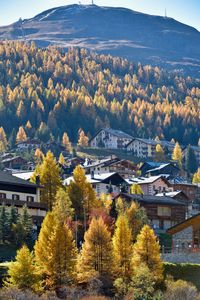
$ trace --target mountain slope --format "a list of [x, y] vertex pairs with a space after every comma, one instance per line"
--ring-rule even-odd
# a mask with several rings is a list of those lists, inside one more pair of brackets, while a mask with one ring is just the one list
[[144, 63], [157, 64], [166, 67], [181, 68], [194, 74], [199, 74], [200, 60], [200, 32], [171, 18], [162, 17], [149, 15], [122, 8], [102, 7], [94, 5], [69, 5], [48, 10], [30, 19], [19, 21], [9, 26], [4, 27], [0, 27], [0, 39], [20, 39], [33, 40], [40, 46], [46, 46], [50, 44], [60, 45], [65, 47], [74, 46], [84, 47], [99, 52], [125, 57], [132, 60]]

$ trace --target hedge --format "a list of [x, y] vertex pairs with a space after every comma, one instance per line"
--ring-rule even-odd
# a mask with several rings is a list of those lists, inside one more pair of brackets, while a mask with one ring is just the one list
[[164, 263], [164, 272], [165, 276], [169, 275], [173, 276], [173, 277], [175, 280], [180, 279], [193, 283], [198, 289], [200, 292], [200, 264], [196, 264], [184, 263], [178, 264], [168, 263]]

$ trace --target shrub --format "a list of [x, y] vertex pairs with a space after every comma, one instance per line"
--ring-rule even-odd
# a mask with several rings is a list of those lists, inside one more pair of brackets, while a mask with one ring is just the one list
[[179, 280], [175, 281], [168, 281], [167, 283], [167, 287], [166, 291], [164, 295], [164, 300], [192, 300], [197, 299], [198, 293], [196, 287], [192, 284], [188, 282], [182, 280]]

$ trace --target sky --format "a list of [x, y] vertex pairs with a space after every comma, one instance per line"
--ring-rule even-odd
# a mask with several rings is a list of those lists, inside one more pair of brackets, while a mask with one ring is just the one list
[[[196, 28], [200, 31], [200, 0], [134, 0], [94, 0], [94, 4], [102, 6], [111, 6], [126, 7], [138, 11], [150, 14], [157, 15], [165, 16], [165, 9], [166, 9], [168, 17], [171, 17], [186, 24], [190, 25]], [[64, 5], [72, 4], [76, 3], [77, 4], [81, 1], [77, 0], [11, 0], [0, 0], [0, 26], [10, 24], [15, 21], [17, 21], [20, 17], [23, 19], [32, 17], [41, 12], [50, 8], [59, 6]], [[86, 4], [92, 3], [88, 0], [82, 0], [81, 3]]]

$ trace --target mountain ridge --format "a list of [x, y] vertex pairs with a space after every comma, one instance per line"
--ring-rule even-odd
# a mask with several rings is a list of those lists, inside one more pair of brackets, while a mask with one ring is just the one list
[[132, 61], [140, 62], [144, 64], [151, 64], [173, 69], [176, 68], [192, 74], [199, 75], [200, 59], [200, 32], [191, 26], [182, 23], [172, 18], [159, 16], [150, 15], [134, 11], [130, 9], [118, 7], [111, 7], [92, 5], [82, 5], [75, 4], [52, 8], [38, 14], [33, 18], [21, 20], [8, 26], [0, 27], [0, 40], [20, 40], [35, 41], [38, 46], [44, 46], [52, 45], [61, 46], [68, 48], [72, 46], [81, 47], [101, 53], [109, 54], [126, 58]]

